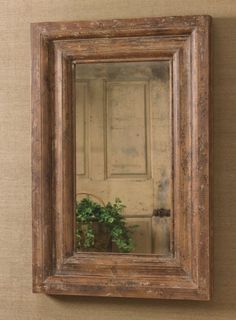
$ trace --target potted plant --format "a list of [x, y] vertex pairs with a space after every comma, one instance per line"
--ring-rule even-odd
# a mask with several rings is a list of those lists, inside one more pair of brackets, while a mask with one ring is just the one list
[[133, 226], [129, 228], [126, 224], [122, 213], [125, 206], [122, 204], [121, 200], [117, 198], [113, 204], [110, 202], [101, 204], [92, 200], [88, 196], [79, 201], [76, 202], [76, 225], [77, 223], [76, 233], [77, 249], [83, 251], [112, 251], [112, 247], [116, 247], [119, 252], [127, 253], [133, 250], [134, 247], [131, 236]]

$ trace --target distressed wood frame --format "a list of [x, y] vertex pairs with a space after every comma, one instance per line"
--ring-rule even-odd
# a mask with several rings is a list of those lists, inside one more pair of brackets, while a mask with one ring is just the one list
[[[185, 17], [172, 17], [119, 20], [70, 22], [35, 23], [31, 25], [32, 46], [32, 191], [33, 213], [33, 291], [51, 294], [176, 299], [209, 300], [211, 295], [210, 186], [210, 74], [209, 33], [211, 20], [209, 16], [187, 16]], [[143, 61], [145, 60], [169, 60], [172, 67], [172, 91], [173, 160], [174, 228], [173, 237], [174, 255], [169, 258], [162, 258], [155, 255], [116, 254], [100, 253], [79, 253], [74, 250], [75, 159], [74, 126], [74, 88], [73, 83], [75, 63], [114, 61]]]

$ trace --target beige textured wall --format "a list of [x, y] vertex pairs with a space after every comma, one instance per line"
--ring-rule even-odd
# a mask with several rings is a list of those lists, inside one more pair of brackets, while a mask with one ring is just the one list
[[[0, 320], [34, 320], [65, 319], [132, 320], [150, 319], [175, 320], [236, 319], [236, 240], [235, 236], [236, 232], [236, 110], [236, 0], [69, 0], [0, 0], [0, 166]], [[31, 209], [30, 142], [30, 48], [29, 23], [39, 21], [73, 20], [86, 19], [142, 17], [147, 16], [184, 15], [186, 14], [211, 14], [214, 19], [213, 41], [214, 59], [214, 108], [215, 126], [214, 131], [215, 143], [214, 162], [215, 184], [214, 208], [215, 224], [215, 297], [210, 303], [171, 301], [154, 301], [102, 298], [60, 297], [50, 297], [31, 293]]]

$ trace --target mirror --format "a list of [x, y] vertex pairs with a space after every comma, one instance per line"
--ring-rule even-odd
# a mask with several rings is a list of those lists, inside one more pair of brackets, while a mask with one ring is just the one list
[[32, 48], [32, 153], [33, 291], [49, 294], [135, 298], [210, 300], [212, 288], [211, 243], [212, 226], [211, 221], [211, 161], [210, 52], [210, 32], [211, 18], [207, 16], [180, 16], [113, 20], [33, 23], [31, 28]]
[[172, 131], [170, 61], [161, 61], [114, 62], [98, 63], [76, 63], [76, 103], [76, 224], [76, 246], [78, 251], [99, 252], [115, 252], [143, 254], [153, 254], [168, 256], [172, 253], [172, 173]]

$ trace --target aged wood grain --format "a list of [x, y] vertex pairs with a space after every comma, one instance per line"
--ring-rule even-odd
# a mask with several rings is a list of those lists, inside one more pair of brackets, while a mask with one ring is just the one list
[[[210, 233], [210, 176], [209, 172], [210, 158], [210, 144], [209, 42], [210, 16], [191, 16], [185, 17], [150, 18], [142, 19], [47, 23], [32, 24], [32, 84], [33, 136], [32, 140], [33, 200], [33, 287], [35, 292], [45, 292], [49, 294], [64, 294], [179, 299], [208, 300], [211, 294]], [[147, 256], [115, 254], [103, 255], [74, 253], [73, 233], [74, 227], [75, 159], [73, 82], [73, 63], [79, 61], [83, 63], [97, 61], [136, 61], [149, 60], [169, 60], [172, 65], [172, 116], [173, 128], [172, 137], [174, 142], [173, 155], [174, 228], [173, 243], [174, 256], [164, 259], [158, 256], [146, 255]]]

